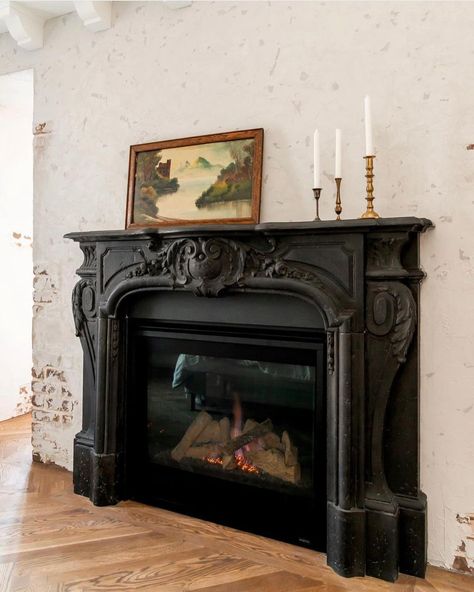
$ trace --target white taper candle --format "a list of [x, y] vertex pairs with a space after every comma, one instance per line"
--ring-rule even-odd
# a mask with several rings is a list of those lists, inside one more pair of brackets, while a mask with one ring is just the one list
[[335, 138], [336, 136], [335, 157], [335, 178], [342, 178], [342, 167], [341, 144], [341, 130], [336, 128], [336, 133]]
[[366, 156], [374, 156], [374, 152], [373, 137], [372, 129], [371, 106], [370, 98], [367, 94], [364, 101], [365, 121], [365, 136], [366, 152]]
[[321, 181], [320, 158], [320, 143], [319, 132], [317, 128], [314, 132], [314, 181], [313, 188], [321, 188]]

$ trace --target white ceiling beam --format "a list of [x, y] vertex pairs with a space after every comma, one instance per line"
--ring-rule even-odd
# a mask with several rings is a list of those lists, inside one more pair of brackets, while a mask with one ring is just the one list
[[10, 34], [20, 47], [29, 50], [39, 49], [43, 47], [44, 25], [45, 17], [18, 2], [8, 0], [0, 3], [0, 18], [5, 24]]
[[85, 27], [94, 32], [103, 31], [109, 29], [112, 25], [112, 1], [95, 1], [79, 0], [74, 2], [74, 6], [77, 13], [83, 22]]

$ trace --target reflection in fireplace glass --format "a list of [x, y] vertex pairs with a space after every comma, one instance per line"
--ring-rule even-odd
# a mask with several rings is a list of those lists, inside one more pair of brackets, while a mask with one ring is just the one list
[[313, 490], [313, 433], [315, 386], [315, 366], [174, 352], [168, 350], [149, 352], [148, 374], [148, 454], [151, 462], [246, 484], [309, 496]]

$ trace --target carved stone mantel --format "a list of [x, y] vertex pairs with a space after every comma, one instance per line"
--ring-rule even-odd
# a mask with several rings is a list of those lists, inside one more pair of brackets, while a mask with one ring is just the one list
[[84, 351], [84, 383], [83, 430], [75, 438], [74, 482], [76, 492], [90, 497], [96, 505], [112, 504], [122, 499], [120, 419], [117, 414], [122, 377], [119, 356], [122, 338], [123, 308], [129, 297], [186, 291], [198, 297], [221, 298], [233, 293], [289, 294], [315, 306], [320, 312], [327, 334], [327, 479], [328, 563], [343, 576], [370, 575], [394, 581], [400, 571], [423, 577], [426, 560], [426, 500], [419, 488], [418, 344], [419, 284], [424, 275], [419, 266], [419, 234], [431, 226], [430, 220], [414, 218], [268, 224], [242, 226], [224, 225], [73, 233], [65, 236], [79, 243], [85, 257], [73, 295], [74, 320]]

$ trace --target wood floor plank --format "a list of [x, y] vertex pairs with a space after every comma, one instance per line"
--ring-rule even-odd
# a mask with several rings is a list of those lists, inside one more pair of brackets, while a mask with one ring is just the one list
[[[318, 584], [317, 580], [308, 578], [292, 573], [284, 571], [278, 571], [267, 575], [250, 577], [242, 580], [229, 583], [225, 588], [225, 592], [294, 592], [296, 588], [302, 592], [307, 592], [310, 588], [317, 589], [316, 585]], [[204, 588], [195, 589], [195, 592], [224, 592], [224, 589], [219, 585], [215, 585]]]
[[474, 578], [433, 568], [428, 569], [426, 581], [403, 575], [394, 584], [367, 577], [348, 579], [340, 578], [326, 565], [325, 556], [319, 553], [131, 501], [108, 507], [95, 507], [85, 498], [73, 494], [71, 473], [54, 466], [31, 463], [30, 432], [30, 418], [23, 417], [0, 423], [0, 592], [115, 592], [134, 590], [142, 592], [474, 592]]
[[101, 540], [96, 552], [92, 552], [91, 545], [82, 545], [82, 549], [75, 548], [71, 551], [62, 546], [59, 554], [42, 553], [35, 558], [21, 559], [15, 564], [15, 572], [19, 574], [27, 574], [34, 568], [36, 573], [49, 575], [56, 574], [61, 579], [65, 574], [80, 573], [90, 574], [92, 569], [97, 574], [102, 567], [106, 571], [116, 566], [122, 566], [137, 562], [143, 562], [154, 563], [157, 558], [177, 551], [190, 552], [195, 549], [195, 545], [186, 541], [169, 539], [165, 537], [161, 539], [153, 534], [153, 539], [143, 540], [144, 537], [133, 537], [127, 540], [126, 547], [121, 539], [114, 540], [104, 548], [103, 542]]
[[85, 589], [91, 591], [107, 589], [117, 591], [138, 589], [143, 590], [165, 590], [169, 592], [178, 592], [201, 589], [211, 582], [220, 582], [219, 587], [239, 578], [242, 572], [269, 574], [269, 568], [236, 557], [215, 553], [204, 547], [191, 550], [182, 550], [161, 555], [153, 560], [127, 561], [126, 567], [122, 564], [102, 565], [95, 569], [95, 575], [90, 578], [90, 569], [87, 575], [78, 571], [67, 574], [67, 580], [63, 585], [66, 590], [73, 592]]
[[5, 563], [0, 565], [0, 592], [7, 592], [10, 586], [10, 581], [14, 566], [14, 562]]

